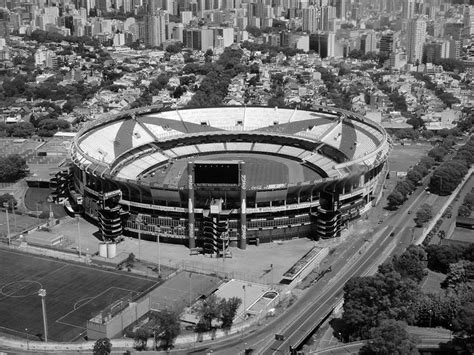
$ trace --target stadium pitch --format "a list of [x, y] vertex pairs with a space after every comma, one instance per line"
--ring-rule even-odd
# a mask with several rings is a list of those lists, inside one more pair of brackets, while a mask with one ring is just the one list
[[41, 301], [37, 293], [40, 288], [46, 289], [46, 305], [48, 325], [48, 340], [55, 341], [72, 341], [80, 338], [86, 334], [86, 321], [95, 316], [106, 307], [126, 297], [133, 297], [148, 291], [156, 286], [158, 282], [142, 277], [115, 271], [110, 271], [88, 266], [68, 263], [51, 259], [14, 251], [0, 249], [0, 309], [1, 319], [0, 332], [32, 339], [37, 339], [44, 334]]

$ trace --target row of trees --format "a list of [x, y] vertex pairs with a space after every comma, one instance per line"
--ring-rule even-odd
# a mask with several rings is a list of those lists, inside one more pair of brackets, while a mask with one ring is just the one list
[[419, 162], [413, 167], [409, 170], [405, 178], [397, 183], [395, 187], [392, 192], [388, 195], [387, 200], [388, 205], [387, 208], [392, 210], [396, 209], [404, 203], [407, 199], [410, 194], [415, 190], [417, 185], [419, 184], [423, 177], [427, 176], [430, 170], [435, 164], [435, 159], [429, 156], [421, 158]]
[[[455, 143], [455, 138], [452, 136], [448, 136], [429, 151], [426, 157], [422, 157], [419, 162], [408, 171], [404, 180], [399, 181], [387, 198], [388, 208], [394, 210], [403, 204], [420, 183], [423, 177], [427, 176], [430, 170], [434, 165], [443, 161]], [[436, 169], [431, 178], [429, 185], [431, 191], [438, 194], [447, 194], [453, 191], [467, 172], [468, 164], [472, 164], [472, 144], [469, 140], [466, 145], [460, 149], [452, 161], [446, 162]], [[442, 189], [437, 185], [441, 179], [441, 184], [447, 184]], [[445, 133], [451, 133], [450, 129]], [[452, 171], [453, 168], [458, 170]], [[436, 177], [433, 181], [434, 175]]]
[[415, 72], [411, 74], [417, 79], [424, 82], [427, 89], [434, 91], [435, 95], [448, 107], [450, 107], [454, 104], [460, 103], [460, 100], [450, 93], [441, 88], [438, 88], [435, 83], [432, 82], [430, 76], [422, 73]]
[[474, 138], [470, 136], [470, 138], [463, 147], [459, 148], [456, 154], [452, 160], [444, 162], [433, 172], [429, 183], [429, 187], [431, 191], [440, 195], [450, 195], [460, 183], [467, 173], [469, 168], [474, 162]]
[[234, 297], [227, 299], [223, 298], [219, 298], [213, 294], [207, 298], [197, 303], [193, 310], [199, 319], [196, 329], [197, 332], [204, 332], [212, 330], [216, 327], [216, 323], [218, 323], [222, 329], [228, 329], [232, 326], [235, 315], [242, 302], [241, 298]]
[[[412, 341], [401, 331], [407, 324], [433, 327], [442, 326], [452, 330], [461, 337], [468, 336], [472, 341], [474, 321], [473, 313], [474, 296], [468, 282], [473, 276], [474, 247], [428, 246], [426, 250], [419, 246], [411, 245], [404, 253], [381, 265], [374, 276], [352, 278], [344, 287], [344, 311], [340, 330], [344, 339], [350, 341], [380, 337], [393, 346], [394, 341], [400, 344]], [[435, 294], [422, 292], [419, 285], [426, 274], [426, 267], [447, 273], [445, 281], [442, 283], [443, 291]], [[397, 330], [394, 334], [399, 334], [393, 338], [380, 336], [380, 332], [384, 333], [387, 326]], [[395, 321], [404, 323], [392, 323]]]
[[33, 40], [39, 43], [60, 42], [65, 41], [71, 43], [80, 43], [93, 46], [99, 43], [97, 40], [92, 38], [88, 36], [65, 36], [59, 33], [40, 30], [35, 30], [28, 37], [28, 35], [24, 37], [28, 40]]
[[469, 217], [474, 209], [474, 188], [473, 188], [470, 193], [466, 194], [466, 195], [461, 206], [459, 207], [458, 211], [458, 215], [462, 217]]

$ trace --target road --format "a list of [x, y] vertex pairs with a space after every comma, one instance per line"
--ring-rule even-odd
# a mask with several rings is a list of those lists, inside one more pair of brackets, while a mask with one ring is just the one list
[[[420, 349], [428, 349], [438, 348], [440, 343], [446, 343], [452, 340], [452, 334], [449, 330], [434, 328], [429, 329], [409, 326], [408, 329], [409, 334], [418, 338], [419, 342], [416, 346]], [[359, 341], [327, 347], [323, 349], [318, 349], [317, 354], [322, 355], [349, 354], [357, 354], [362, 346], [365, 344], [365, 341]]]

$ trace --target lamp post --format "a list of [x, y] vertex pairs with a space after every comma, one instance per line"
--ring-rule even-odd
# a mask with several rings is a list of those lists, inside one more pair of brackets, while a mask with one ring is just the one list
[[155, 232], [157, 241], [157, 245], [158, 267], [158, 274], [160, 277], [161, 273], [161, 253], [160, 238], [160, 234], [161, 228], [158, 224], [158, 226], [155, 226]]
[[81, 258], [82, 254], [81, 256], [81, 241], [80, 224], [80, 219], [81, 218], [77, 217], [77, 225], [78, 241], [78, 245], [79, 257]]
[[143, 221], [142, 215], [140, 214], [138, 214], [135, 221], [136, 221], [138, 228], [138, 259], [141, 260], [141, 224]]
[[243, 320], [245, 320], [246, 312], [246, 286], [244, 285], [242, 285], [243, 291], [243, 312], [244, 310], [243, 316]]
[[190, 271], [189, 274], [189, 307], [191, 307], [192, 301], [192, 285], [191, 281], [192, 277], [192, 273]]
[[46, 343], [48, 340], [48, 330], [47, 323], [46, 306], [45, 299], [46, 295], [46, 291], [45, 289], [41, 289], [38, 291], [38, 295], [41, 297], [42, 305], [43, 320], [44, 330], [44, 337]]
[[28, 328], [25, 328], [27, 340], [26, 347], [27, 345], [27, 350], [29, 350], [29, 332]]
[[8, 207], [8, 202], [4, 202], [3, 205], [5, 207], [6, 217], [7, 229], [7, 233], [8, 245], [10, 245], [10, 228], [9, 224]]

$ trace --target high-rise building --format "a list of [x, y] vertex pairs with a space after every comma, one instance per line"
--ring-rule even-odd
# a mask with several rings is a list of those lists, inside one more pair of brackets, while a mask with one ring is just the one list
[[162, 10], [158, 10], [154, 14], [145, 16], [145, 45], [149, 47], [157, 47], [161, 45], [166, 39], [166, 24], [168, 21], [168, 14]]
[[323, 6], [321, 9], [321, 29], [324, 31], [329, 31], [331, 22], [333, 20], [336, 18], [336, 8], [331, 6]]
[[420, 18], [419, 18], [409, 20], [407, 30], [407, 62], [409, 63], [416, 64], [417, 62], [421, 63], [423, 54], [423, 45], [425, 41], [426, 35], [426, 22]]
[[466, 6], [464, 7], [463, 20], [463, 35], [468, 38], [474, 35], [474, 6], [470, 5], [472, 6]]
[[403, 5], [402, 11], [402, 15], [404, 19], [412, 19], [415, 15], [415, 0], [404, 0]]
[[346, 1], [348, 0], [333, 0], [332, 3], [336, 10], [336, 17], [340, 19], [345, 19], [346, 13]]
[[10, 32], [10, 17], [8, 11], [5, 9], [1, 9], [0, 7], [0, 38], [4, 38], [6, 40], [10, 39], [9, 38]]
[[376, 35], [374, 31], [369, 31], [368, 33], [364, 34], [361, 38], [361, 48], [360, 46], [361, 51], [365, 54], [371, 52], [375, 52], [377, 47], [376, 44], [377, 44], [376, 39]]
[[319, 9], [314, 6], [309, 6], [308, 8], [304, 9], [303, 9], [302, 13], [303, 17], [302, 26], [303, 31], [305, 31], [311, 33], [316, 33], [316, 32], [319, 28]]
[[394, 36], [392, 32], [388, 32], [388, 33], [383, 34], [380, 41], [380, 54], [384, 56], [389, 57], [392, 52], [394, 48]]
[[445, 24], [444, 29], [444, 36], [448, 38], [451, 37], [456, 40], [460, 40], [462, 36], [463, 28], [463, 23], [457, 22], [449, 22]]
[[335, 37], [335, 33], [325, 32], [321, 32], [310, 35], [310, 41], [309, 46], [310, 50], [314, 50], [319, 54], [321, 58], [334, 57], [336, 52]]

